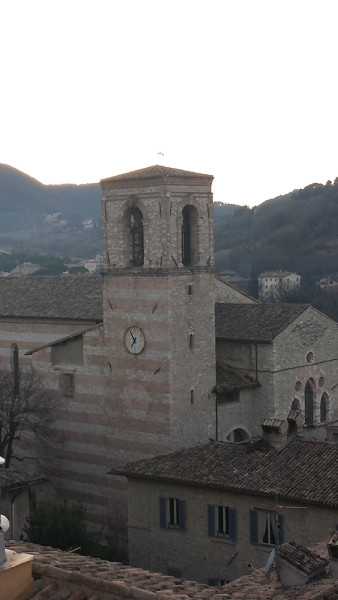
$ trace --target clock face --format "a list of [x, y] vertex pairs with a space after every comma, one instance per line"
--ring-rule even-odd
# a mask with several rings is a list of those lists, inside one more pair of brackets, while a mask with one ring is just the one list
[[130, 326], [127, 330], [125, 334], [125, 344], [128, 351], [133, 354], [139, 354], [144, 349], [145, 341], [145, 337], [143, 331], [139, 327], [135, 326]]

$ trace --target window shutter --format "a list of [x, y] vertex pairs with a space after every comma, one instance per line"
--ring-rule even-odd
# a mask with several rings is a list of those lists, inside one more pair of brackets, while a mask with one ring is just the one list
[[251, 510], [250, 511], [250, 543], [253, 544], [257, 545], [259, 543], [258, 536], [258, 511], [253, 509]]
[[164, 497], [160, 497], [160, 527], [163, 528], [167, 528], [166, 509], [166, 498]]
[[181, 530], [185, 530], [186, 528], [186, 504], [184, 500], [179, 500], [178, 505], [179, 503], [179, 529]]
[[277, 518], [278, 522], [278, 532], [279, 544], [283, 544], [284, 542], [284, 515], [280, 514], [279, 513]]
[[237, 510], [232, 508], [229, 508], [229, 537], [232, 541], [236, 541], [237, 535]]
[[207, 509], [208, 519], [208, 536], [211, 537], [215, 537], [215, 506], [213, 505], [208, 505]]

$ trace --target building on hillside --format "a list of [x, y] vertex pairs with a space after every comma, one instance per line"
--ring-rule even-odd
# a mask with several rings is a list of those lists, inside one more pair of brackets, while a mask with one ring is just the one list
[[309, 307], [247, 310], [259, 306], [256, 301], [214, 276], [213, 263], [213, 214], [211, 176], [156, 166], [102, 180], [103, 197], [102, 204], [104, 264], [101, 277], [80, 276], [0, 279], [0, 361], [5, 368], [11, 368], [13, 343], [18, 347], [21, 367], [35, 367], [49, 389], [60, 397], [60, 407], [53, 424], [60, 440], [55, 451], [56, 463], [50, 476], [49, 497], [82, 502], [86, 508], [88, 521], [108, 541], [125, 535], [127, 518], [125, 481], [108, 475], [108, 471], [125, 463], [169, 452], [213, 439], [243, 440], [258, 432], [265, 415], [286, 419], [291, 409], [302, 412], [297, 424], [307, 423], [309, 430], [338, 418], [338, 388], [335, 376], [337, 361], [337, 324]]
[[290, 540], [309, 546], [325, 538], [338, 522], [338, 445], [294, 438], [284, 445], [286, 424], [276, 420], [267, 420], [264, 427], [276, 448], [262, 438], [238, 444], [213, 442], [126, 465], [115, 472], [128, 478], [128, 508], [129, 560], [131, 565], [206, 583], [225, 582], [247, 574], [251, 564], [258, 569], [266, 564], [272, 549]]
[[301, 280], [301, 276], [295, 273], [286, 271], [271, 271], [261, 273], [258, 277], [258, 282], [259, 296], [260, 300], [270, 302], [279, 299], [283, 294], [287, 294], [296, 290], [300, 287]]

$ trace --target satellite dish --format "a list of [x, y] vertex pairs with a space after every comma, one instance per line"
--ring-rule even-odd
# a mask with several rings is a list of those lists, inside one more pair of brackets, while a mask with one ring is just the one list
[[7, 532], [10, 526], [10, 523], [6, 516], [2, 515], [0, 515], [0, 534], [1, 532], [5, 533]]
[[0, 456], [0, 466], [4, 464], [5, 463], [5, 459], [4, 458]]
[[273, 549], [270, 554], [265, 567], [265, 576], [269, 579], [273, 565], [275, 557], [275, 549]]

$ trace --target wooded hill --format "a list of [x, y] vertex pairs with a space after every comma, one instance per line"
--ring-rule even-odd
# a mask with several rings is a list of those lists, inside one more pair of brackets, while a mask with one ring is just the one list
[[310, 184], [303, 189], [296, 190], [286, 195], [269, 200], [254, 208], [237, 207], [231, 215], [219, 213], [215, 221], [215, 262], [218, 271], [229, 269], [242, 276], [255, 277], [263, 271], [280, 269], [294, 271], [307, 277], [312, 276], [318, 277], [338, 271], [338, 178], [333, 185], [330, 181], [325, 185], [317, 183]]
[[[18, 252], [38, 252], [59, 255], [67, 255], [86, 258], [93, 257], [101, 251], [101, 189], [98, 183], [82, 185], [67, 184], [63, 185], [45, 185], [8, 165], [0, 164], [0, 248], [14, 250]], [[87, 219], [91, 220], [93, 226], [89, 229], [85, 229], [83, 221]]]
[[[267, 201], [252, 209], [231, 204], [214, 203], [215, 230], [215, 258], [217, 271], [232, 270], [242, 276], [253, 277], [265, 270], [285, 269], [307, 276], [320, 276], [338, 271], [338, 178], [333, 185], [330, 181], [325, 185], [314, 183], [304, 188]], [[10, 166], [0, 164], [0, 248], [23, 254], [40, 253], [82, 258], [91, 258], [102, 251], [101, 230], [101, 189], [98, 183], [83, 185], [45, 185]], [[91, 220], [91, 227], [87, 229], [83, 223], [87, 220]]]

